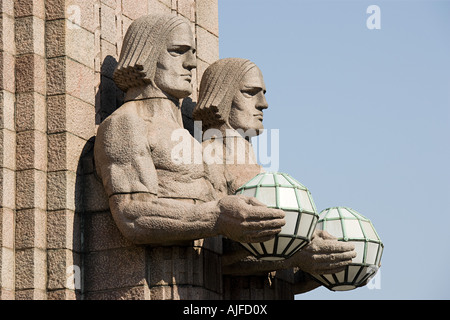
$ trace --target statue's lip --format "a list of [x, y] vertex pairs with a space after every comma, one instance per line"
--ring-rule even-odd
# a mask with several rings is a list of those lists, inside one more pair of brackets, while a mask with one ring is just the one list
[[186, 80], [190, 82], [192, 81], [192, 75], [190, 74], [184, 74], [179, 77], [186, 77]]
[[261, 113], [257, 113], [259, 114], [254, 114], [255, 117], [257, 117], [261, 118], [262, 121], [263, 118], [263, 114]]

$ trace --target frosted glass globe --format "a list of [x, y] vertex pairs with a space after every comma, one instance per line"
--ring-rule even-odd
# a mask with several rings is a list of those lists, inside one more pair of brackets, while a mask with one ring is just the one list
[[264, 260], [283, 260], [291, 256], [310, 242], [318, 219], [318, 214], [310, 192], [307, 188], [287, 174], [275, 172], [276, 173], [263, 173], [259, 174], [237, 190], [235, 194], [241, 194], [245, 196], [254, 197], [269, 207], [283, 210], [285, 213], [286, 224], [275, 238], [265, 242], [257, 243], [242, 243], [243, 246], [259, 259]]
[[355, 289], [363, 284], [375, 275], [381, 265], [380, 262], [384, 246], [370, 220], [351, 208], [345, 207], [333, 207], [321, 211], [319, 215], [319, 220], [316, 227], [317, 230], [324, 230], [336, 237], [341, 241], [354, 243], [357, 256], [353, 259], [351, 264], [347, 266], [345, 270], [335, 274], [313, 275], [319, 282], [329, 289], [335, 291], [345, 291]]

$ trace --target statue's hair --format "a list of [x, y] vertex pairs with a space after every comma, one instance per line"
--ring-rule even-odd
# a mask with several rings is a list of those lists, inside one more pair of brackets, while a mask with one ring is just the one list
[[130, 88], [138, 86], [147, 85], [154, 82], [156, 70], [157, 60], [162, 52], [166, 49], [166, 41], [168, 36], [173, 29], [183, 23], [189, 23], [183, 18], [178, 16], [166, 14], [151, 14], [139, 18], [132, 23], [126, 32], [118, 64], [113, 74], [113, 78], [117, 86], [125, 92]]
[[193, 118], [197, 121], [202, 121], [203, 131], [213, 127], [217, 127], [224, 123], [228, 123], [229, 116], [232, 105], [232, 101], [242, 79], [246, 73], [256, 65], [249, 60], [238, 58], [225, 58], [217, 61], [210, 65], [205, 71], [201, 79], [198, 102], [193, 111]]

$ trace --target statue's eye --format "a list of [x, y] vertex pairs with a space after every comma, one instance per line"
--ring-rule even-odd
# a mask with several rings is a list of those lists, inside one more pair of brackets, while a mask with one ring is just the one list
[[189, 46], [175, 46], [168, 49], [169, 54], [171, 54], [173, 56], [177, 56], [185, 54], [187, 52], [191, 49]]
[[245, 89], [241, 90], [241, 93], [246, 97], [252, 97], [258, 94], [261, 90], [260, 88], [247, 88], [249, 89]]

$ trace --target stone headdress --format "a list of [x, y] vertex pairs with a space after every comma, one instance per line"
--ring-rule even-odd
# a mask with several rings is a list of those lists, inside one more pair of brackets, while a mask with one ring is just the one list
[[188, 23], [184, 18], [177, 16], [165, 14], [154, 14], [141, 17], [134, 21], [129, 27], [125, 36], [118, 64], [114, 72], [113, 78], [116, 84], [121, 90], [126, 92], [130, 88], [154, 83], [154, 78], [158, 59], [162, 51], [166, 49], [166, 45], [167, 37], [173, 29], [183, 23]]
[[209, 66], [205, 71], [201, 80], [198, 102], [193, 112], [193, 118], [197, 121], [202, 121], [203, 131], [213, 127], [217, 127], [224, 123], [228, 123], [228, 119], [232, 105], [233, 98], [239, 88], [240, 83], [245, 74], [256, 65], [249, 60], [238, 58], [226, 58], [217, 61]]

